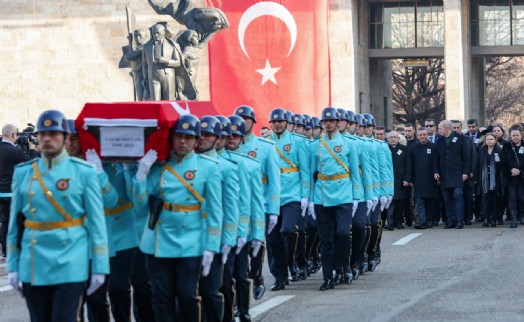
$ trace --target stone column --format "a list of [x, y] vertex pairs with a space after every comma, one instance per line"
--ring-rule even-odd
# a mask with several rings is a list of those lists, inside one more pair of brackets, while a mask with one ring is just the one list
[[471, 59], [469, 40], [469, 1], [455, 0], [444, 0], [445, 29], [445, 44], [444, 48], [446, 87], [446, 102], [445, 115], [446, 119], [464, 120], [471, 104], [470, 95], [469, 79]]

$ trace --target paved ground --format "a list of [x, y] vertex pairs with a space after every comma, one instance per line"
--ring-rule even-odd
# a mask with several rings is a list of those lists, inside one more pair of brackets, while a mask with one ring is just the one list
[[[263, 299], [251, 302], [254, 321], [458, 321], [524, 321], [524, 239], [524, 227], [510, 230], [508, 224], [494, 228], [482, 228], [478, 223], [461, 230], [443, 230], [442, 226], [426, 230], [407, 229], [384, 233], [382, 243], [382, 262], [375, 272], [366, 274], [350, 285], [339, 286], [335, 290], [324, 292], [317, 291], [322, 282], [320, 272], [305, 281], [293, 283], [283, 291], [275, 292], [267, 291]], [[0, 277], [0, 320], [4, 322], [28, 321], [25, 305], [22, 299], [11, 290], [1, 291], [7, 283], [5, 277]], [[392, 245], [402, 238], [415, 233], [423, 233], [403, 245]], [[266, 269], [266, 284], [268, 288], [273, 281]]]

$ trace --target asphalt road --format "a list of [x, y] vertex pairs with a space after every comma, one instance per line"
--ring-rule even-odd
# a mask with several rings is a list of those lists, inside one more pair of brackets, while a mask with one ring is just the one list
[[[441, 225], [436, 228], [424, 230], [407, 229], [384, 232], [382, 240], [382, 262], [375, 272], [365, 274], [350, 285], [339, 286], [330, 291], [321, 292], [317, 290], [322, 283], [320, 272], [301, 282], [292, 283], [284, 291], [272, 292], [268, 290], [273, 281], [266, 268], [265, 272], [267, 292], [261, 300], [251, 302], [254, 321], [466, 321], [524, 321], [524, 227], [510, 230], [508, 224], [494, 228], [482, 228], [478, 222], [461, 230], [444, 230]], [[13, 290], [1, 291], [7, 283], [5, 277], [0, 277], [0, 318], [1, 322], [29, 321], [24, 301]], [[392, 245], [407, 235], [422, 233], [403, 245]]]

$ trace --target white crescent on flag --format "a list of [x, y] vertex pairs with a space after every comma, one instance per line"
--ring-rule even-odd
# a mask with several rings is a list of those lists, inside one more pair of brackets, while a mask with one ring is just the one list
[[185, 109], [181, 107], [178, 103], [179, 102], [170, 102], [173, 107], [180, 116], [190, 114], [190, 111], [189, 106], [187, 101], [186, 100], [186, 105]]
[[295, 19], [288, 9], [282, 5], [274, 2], [259, 2], [249, 7], [242, 15], [238, 25], [238, 39], [242, 50], [247, 57], [250, 58], [245, 48], [244, 39], [246, 30], [252, 21], [263, 16], [273, 16], [283, 21], [289, 30], [291, 37], [291, 42], [289, 51], [287, 55], [288, 57], [293, 50], [297, 39], [297, 27]]

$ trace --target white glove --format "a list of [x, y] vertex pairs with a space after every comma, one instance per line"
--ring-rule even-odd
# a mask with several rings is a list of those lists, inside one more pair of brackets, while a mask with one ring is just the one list
[[308, 207], [309, 213], [314, 220], [316, 220], [316, 216], [314, 207], [314, 203], [313, 202], [309, 202]]
[[372, 206], [371, 211], [374, 211], [379, 202], [379, 199], [377, 197], [373, 197], [372, 201], [373, 205]]
[[302, 217], [305, 217], [307, 209], [308, 209], [308, 198], [302, 197], [301, 200], [301, 206], [302, 214], [301, 212]]
[[99, 174], [103, 172], [102, 162], [100, 158], [94, 149], [88, 149], [86, 152], [86, 161], [94, 166], [96, 170], [97, 174]]
[[91, 276], [90, 285], [86, 292], [87, 296], [89, 296], [93, 294], [96, 290], [104, 284], [105, 280], [105, 275], [103, 274], [92, 274]]
[[251, 243], [251, 247], [253, 248], [252, 252], [252, 256], [255, 257], [256, 257], [260, 250], [262, 245], [262, 241], [257, 240], [253, 240]]
[[226, 264], [228, 257], [229, 254], [232, 247], [229, 245], [223, 245], [222, 250], [222, 263], [225, 264]]
[[209, 274], [211, 266], [214, 256], [214, 252], [207, 250], [205, 250], [202, 257], [202, 276], [206, 276]]
[[22, 296], [23, 296], [19, 281], [18, 272], [8, 272], [8, 281], [11, 287], [16, 291]]
[[388, 201], [388, 198], [385, 196], [381, 196], [380, 199], [380, 211], [382, 212], [384, 209]]
[[276, 215], [270, 215], [269, 217], [268, 228], [268, 232], [266, 233], [270, 234], [278, 222], [278, 216]]
[[138, 161], [138, 169], [136, 175], [136, 180], [141, 181], [145, 179], [155, 161], [157, 160], [157, 153], [155, 150], [151, 149]]
[[236, 255], [238, 255], [241, 251], [244, 246], [247, 242], [246, 238], [242, 237], [238, 237], [240, 238], [237, 238], [237, 244]]
[[352, 217], [353, 219], [357, 210], [359, 201], [356, 199], [354, 199], [353, 202], [352, 215]]
[[389, 195], [391, 196], [386, 197], [388, 198], [388, 200], [385, 206], [385, 209], [388, 209], [392, 202], [393, 198], [393, 196]]

